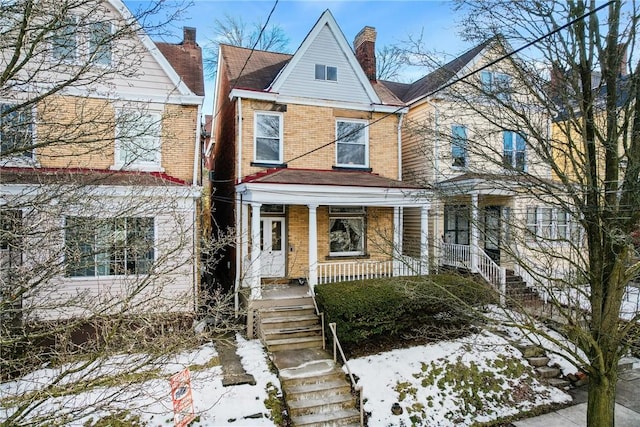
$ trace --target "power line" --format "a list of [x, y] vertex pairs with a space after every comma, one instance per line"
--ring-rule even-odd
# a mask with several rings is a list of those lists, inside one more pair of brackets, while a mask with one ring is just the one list
[[[460, 77], [422, 96], [420, 100], [434, 95], [452, 86], [457, 83], [466, 79], [512, 56], [536, 44], [548, 37], [557, 33], [571, 26], [589, 16], [598, 12], [604, 8], [614, 3], [614, 0], [610, 1], [598, 7], [591, 11], [580, 16], [524, 45], [519, 48], [493, 60], [483, 66]], [[403, 110], [407, 106], [401, 106], [392, 112], [388, 113], [377, 119], [364, 125], [363, 128], [356, 129], [349, 133], [340, 136], [342, 137], [349, 136], [380, 121], [396, 114]], [[340, 140], [337, 138], [329, 142], [290, 159], [283, 163], [292, 162], [336, 143]]]

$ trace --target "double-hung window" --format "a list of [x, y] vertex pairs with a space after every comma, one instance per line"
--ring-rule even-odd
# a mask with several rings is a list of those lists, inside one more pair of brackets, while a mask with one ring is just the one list
[[55, 27], [51, 33], [50, 41], [51, 55], [52, 59], [57, 61], [72, 62], [76, 62], [78, 55], [78, 27], [76, 17], [72, 16], [68, 16], [57, 21]]
[[155, 250], [154, 246], [155, 232], [154, 218], [140, 217], [115, 218], [98, 220], [94, 218], [82, 217], [67, 217], [65, 227], [65, 251], [66, 273], [67, 277], [86, 277], [148, 274], [155, 259]]
[[520, 133], [512, 131], [503, 131], [503, 166], [507, 169], [519, 171], [526, 171], [526, 141], [524, 136]]
[[340, 167], [368, 167], [368, 129], [365, 121], [349, 120], [336, 120], [336, 164]]
[[116, 127], [116, 168], [144, 170], [158, 170], [161, 166], [161, 126], [162, 116], [160, 113], [144, 112], [133, 110], [123, 110], [119, 112]]
[[318, 80], [337, 81], [337, 67], [333, 66], [329, 66], [321, 64], [315, 64], [315, 79]]
[[259, 163], [270, 163], [279, 164], [283, 162], [283, 142], [282, 119], [283, 117], [281, 113], [274, 113], [260, 112], [255, 114], [255, 161]]
[[481, 88], [484, 94], [492, 95], [503, 101], [509, 101], [511, 94], [511, 77], [507, 74], [498, 72], [486, 71], [481, 71]]
[[95, 22], [90, 24], [89, 23], [88, 46], [88, 53], [90, 58], [93, 63], [105, 66], [110, 65], [112, 60], [112, 37], [113, 29], [111, 23], [107, 22]]
[[33, 136], [32, 129], [32, 113], [30, 108], [21, 108], [14, 104], [10, 104], [0, 103], [0, 154], [2, 158], [33, 158], [32, 140]]
[[365, 230], [365, 211], [364, 207], [339, 207], [333, 206], [329, 208], [329, 234], [330, 256], [357, 256], [365, 254], [365, 243], [366, 239]]
[[451, 148], [452, 162], [452, 166], [457, 167], [467, 167], [467, 132], [465, 127], [460, 125], [452, 125], [452, 143]]
[[572, 219], [571, 213], [565, 210], [548, 207], [531, 206], [526, 209], [526, 221], [527, 237], [531, 239], [569, 241], [577, 241], [580, 239], [579, 224]]

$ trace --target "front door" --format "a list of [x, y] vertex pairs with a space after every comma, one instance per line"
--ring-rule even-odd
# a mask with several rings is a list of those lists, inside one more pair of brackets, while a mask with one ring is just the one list
[[484, 248], [487, 255], [500, 266], [500, 255], [501, 233], [501, 206], [486, 206], [484, 214]]
[[285, 251], [284, 230], [285, 218], [265, 217], [261, 219], [261, 277], [285, 277]]

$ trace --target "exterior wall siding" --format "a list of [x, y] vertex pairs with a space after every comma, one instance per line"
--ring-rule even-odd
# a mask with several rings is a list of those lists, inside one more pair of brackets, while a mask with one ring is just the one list
[[[370, 104], [371, 100], [359, 80], [347, 58], [336, 41], [336, 37], [343, 37], [339, 35], [333, 35], [326, 24], [311, 45], [289, 75], [279, 92], [284, 95], [317, 99], [322, 99], [358, 103]], [[315, 79], [315, 64], [337, 67], [337, 81], [324, 81]]]

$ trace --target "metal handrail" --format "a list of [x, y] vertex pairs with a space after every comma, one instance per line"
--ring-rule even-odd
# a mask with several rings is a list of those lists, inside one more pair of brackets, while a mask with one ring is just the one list
[[316, 301], [314, 292], [311, 292], [311, 295], [312, 299], [315, 309], [316, 314], [320, 317], [321, 322], [322, 340], [322, 346], [323, 350], [326, 350], [326, 345], [325, 326], [325, 322], [324, 313], [319, 311], [319, 308]]
[[342, 348], [337, 337], [336, 324], [335, 322], [333, 323], [329, 323], [329, 327], [332, 333], [333, 339], [333, 351], [334, 363], [337, 363], [337, 349], [342, 359], [343, 366], [345, 366], [351, 382], [353, 389], [358, 392], [359, 398], [360, 420], [360, 426], [364, 426], [364, 416], [363, 399], [363, 395], [362, 386], [358, 385], [355, 380], [353, 374], [350, 369], [345, 356]]

